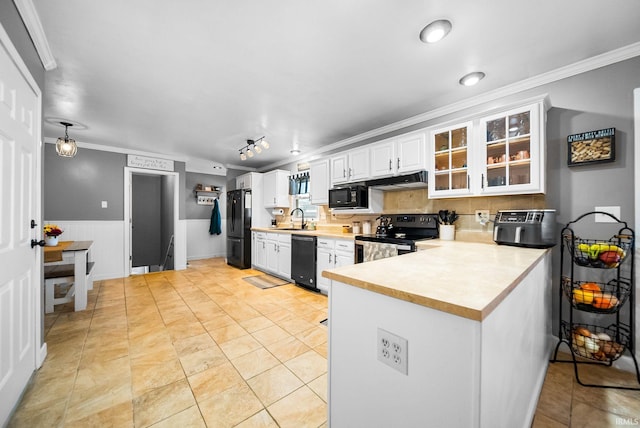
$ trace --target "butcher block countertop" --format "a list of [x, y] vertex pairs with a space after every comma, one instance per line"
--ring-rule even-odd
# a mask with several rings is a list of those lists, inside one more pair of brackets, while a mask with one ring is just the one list
[[[432, 240], [417, 244], [419, 252], [323, 271], [325, 277], [357, 287], [480, 322], [491, 313], [536, 265], [549, 250], [513, 247], [488, 243]], [[549, 284], [540, 284], [542, 288]]]

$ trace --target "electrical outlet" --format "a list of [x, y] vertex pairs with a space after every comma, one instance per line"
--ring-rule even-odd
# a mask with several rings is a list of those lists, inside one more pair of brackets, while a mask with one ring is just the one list
[[377, 359], [387, 365], [406, 375], [408, 374], [408, 340], [380, 328], [378, 328], [377, 341]]
[[489, 210], [475, 210], [475, 218], [476, 222], [485, 224], [490, 221], [490, 214]]

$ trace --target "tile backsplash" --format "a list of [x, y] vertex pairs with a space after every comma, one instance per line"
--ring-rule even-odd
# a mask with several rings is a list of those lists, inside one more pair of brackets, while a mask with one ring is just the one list
[[[460, 217], [456, 223], [456, 230], [483, 232], [491, 232], [493, 224], [482, 226], [475, 219], [475, 210], [489, 210], [492, 220], [498, 210], [513, 209], [536, 209], [547, 208], [544, 194], [476, 197], [437, 199], [428, 199], [427, 189], [406, 189], [408, 190], [390, 191], [384, 192], [384, 214], [405, 213], [436, 213], [440, 210], [456, 211]], [[319, 226], [327, 225], [328, 226], [349, 225], [354, 221], [364, 222], [369, 219], [375, 228], [377, 215], [354, 215], [346, 214], [332, 215], [327, 206], [319, 206]], [[291, 220], [287, 215], [279, 221], [287, 222]]]

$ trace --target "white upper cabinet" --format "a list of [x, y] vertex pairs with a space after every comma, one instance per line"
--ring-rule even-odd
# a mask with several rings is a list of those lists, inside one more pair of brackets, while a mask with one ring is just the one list
[[265, 208], [282, 207], [289, 207], [289, 171], [283, 170], [274, 170], [264, 174], [263, 179], [263, 199]]
[[464, 122], [447, 127], [433, 130], [430, 139], [430, 153], [432, 153], [430, 165], [431, 176], [428, 184], [429, 198], [463, 196], [472, 194], [471, 181], [472, 181], [470, 164], [473, 154], [469, 144], [473, 129], [472, 122]]
[[347, 151], [330, 159], [331, 183], [333, 185], [343, 183], [359, 181], [365, 180], [369, 178], [369, 149], [366, 147]]
[[370, 148], [371, 163], [370, 164], [372, 177], [381, 177], [392, 176], [395, 171], [395, 157], [396, 159], [395, 141], [391, 140], [388, 140], [383, 142], [373, 144]]
[[370, 145], [370, 169], [371, 177], [383, 177], [412, 172], [426, 169], [425, 150], [425, 132], [420, 132], [400, 136], [394, 138]]
[[432, 130], [430, 138], [430, 169], [432, 173], [429, 180], [429, 198], [453, 197], [460, 196], [507, 195], [537, 193], [545, 193], [545, 120], [546, 112], [544, 100], [528, 105], [484, 116], [443, 128]]
[[480, 119], [481, 151], [480, 149], [481, 194], [503, 194], [544, 193], [545, 189], [544, 168], [544, 121], [545, 111], [542, 103], [535, 104], [489, 116]]
[[396, 168], [398, 174], [402, 174], [426, 169], [425, 142], [425, 135], [424, 131], [419, 133], [399, 137], [396, 143]]
[[310, 178], [310, 203], [314, 205], [328, 205], [328, 193], [330, 186], [330, 167], [328, 158], [322, 160], [316, 161], [311, 163], [309, 172]]
[[236, 189], [250, 189], [252, 186], [252, 177], [251, 173], [247, 173], [236, 177]]

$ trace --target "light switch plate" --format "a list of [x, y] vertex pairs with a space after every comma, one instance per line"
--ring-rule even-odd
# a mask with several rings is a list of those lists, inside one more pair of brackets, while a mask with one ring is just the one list
[[[620, 219], [620, 206], [599, 206], [601, 207], [596, 206], [594, 210], [608, 213], [614, 216], [618, 219]], [[602, 214], [595, 214], [595, 223], [617, 223], [614, 219], [609, 216]]]
[[108, 202], [106, 201], [102, 201], [101, 203], [101, 207], [103, 208], [107, 208], [108, 206]]

